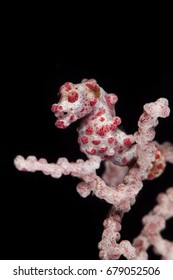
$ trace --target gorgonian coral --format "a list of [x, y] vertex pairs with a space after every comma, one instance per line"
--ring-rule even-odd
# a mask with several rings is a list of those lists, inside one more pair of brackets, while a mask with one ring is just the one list
[[[138, 131], [133, 134], [128, 135], [123, 131], [119, 127], [121, 120], [116, 114], [114, 107], [119, 98], [114, 94], [107, 93], [104, 89], [100, 87], [94, 79], [84, 79], [81, 83], [75, 84], [68, 82], [61, 87], [59, 92], [60, 98], [58, 103], [52, 105], [52, 110], [57, 118], [56, 127], [64, 129], [77, 120], [81, 119], [80, 125], [78, 129], [78, 142], [81, 150], [89, 158], [86, 161], [79, 159], [75, 162], [70, 163], [66, 158], [59, 158], [57, 163], [49, 163], [43, 158], [38, 160], [33, 156], [29, 156], [26, 160], [21, 156], [17, 156], [14, 161], [16, 168], [22, 171], [41, 171], [46, 175], [50, 175], [55, 178], [59, 178], [63, 175], [71, 175], [80, 178], [81, 182], [77, 186], [78, 193], [83, 197], [85, 197], [92, 193], [99, 198], [113, 205], [104, 223], [104, 229], [101, 240], [98, 246], [100, 251], [99, 255], [101, 259], [117, 259], [122, 255], [128, 259], [147, 259], [148, 256], [146, 251], [151, 244], [155, 252], [165, 259], [173, 259], [173, 242], [169, 241], [163, 239], [160, 233], [165, 227], [165, 221], [173, 216], [173, 188], [169, 188], [166, 193], [158, 196], [158, 205], [146, 216], [143, 219], [144, 228], [132, 244], [126, 240], [120, 240], [121, 223], [124, 213], [129, 211], [136, 200], [136, 196], [142, 188], [144, 180], [151, 180], [161, 175], [165, 168], [167, 162], [173, 163], [173, 145], [168, 142], [160, 144], [154, 140], [155, 136], [155, 128], [158, 124], [158, 118], [165, 118], [169, 116], [170, 110], [168, 104], [168, 100], [164, 98], [160, 98], [154, 102], [145, 104], [143, 108], [144, 110], [138, 121]], [[100, 166], [102, 160], [105, 164], [105, 169], [104, 173], [101, 177], [97, 175], [96, 171]]]

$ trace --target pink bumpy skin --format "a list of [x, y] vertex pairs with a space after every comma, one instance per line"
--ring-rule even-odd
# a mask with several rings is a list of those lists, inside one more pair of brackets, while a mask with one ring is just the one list
[[[173, 259], [173, 242], [163, 239], [160, 232], [165, 228], [165, 221], [173, 216], [173, 188], [169, 188], [165, 193], [158, 196], [158, 204], [143, 220], [144, 228], [132, 244], [127, 240], [121, 240], [120, 232], [122, 219], [125, 213], [129, 211], [136, 200], [138, 194], [142, 188], [144, 180], [151, 180], [161, 175], [165, 168], [167, 162], [173, 163], [173, 145], [168, 142], [161, 144], [154, 141], [155, 135], [155, 128], [158, 124], [158, 118], [165, 118], [169, 116], [170, 111], [167, 98], [160, 98], [156, 101], [144, 105], [143, 112], [138, 121], [138, 131], [131, 135], [127, 135], [121, 130], [118, 127], [121, 122], [120, 118], [116, 116], [114, 106], [118, 99], [115, 94], [107, 94], [97, 83], [94, 79], [85, 80], [80, 84], [65, 83], [60, 89], [60, 101], [52, 106], [52, 110], [57, 118], [56, 125], [59, 128], [65, 128], [78, 119], [82, 119], [78, 131], [79, 136], [78, 139], [81, 151], [85, 153], [88, 158], [86, 161], [79, 159], [75, 162], [70, 162], [65, 158], [59, 158], [56, 163], [49, 163], [43, 158], [37, 160], [35, 156], [30, 156], [25, 159], [21, 156], [17, 156], [13, 162], [18, 170], [34, 172], [41, 171], [46, 175], [50, 175], [55, 178], [59, 178], [63, 175], [69, 175], [77, 177], [81, 180], [78, 184], [76, 188], [81, 197], [87, 197], [91, 192], [100, 199], [103, 199], [112, 206], [103, 224], [104, 228], [101, 241], [98, 246], [100, 251], [99, 255], [101, 259], [118, 259], [122, 255], [128, 259], [148, 259], [147, 249], [152, 246], [155, 253], [159, 254], [163, 259]], [[105, 171], [101, 177], [97, 175], [96, 171], [100, 166], [102, 159], [105, 163]]]
[[94, 79], [87, 80], [85, 79], [79, 84], [73, 84], [69, 82], [65, 83], [60, 89], [60, 99], [58, 103], [52, 105], [52, 110], [57, 118], [55, 125], [59, 128], [67, 128], [70, 124], [78, 119], [83, 118], [78, 129], [78, 142], [80, 146], [80, 150], [89, 158], [94, 155], [98, 156], [103, 160], [110, 159], [115, 163], [119, 165], [127, 165], [136, 155], [136, 150], [135, 145], [132, 146], [134, 139], [133, 135], [127, 135], [117, 127], [121, 124], [121, 119], [115, 115], [114, 105], [119, 100], [115, 94], [107, 94], [97, 83]]

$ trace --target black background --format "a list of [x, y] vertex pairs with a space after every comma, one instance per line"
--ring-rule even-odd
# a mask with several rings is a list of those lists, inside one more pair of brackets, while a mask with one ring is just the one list
[[[0, 259], [98, 259], [97, 245], [101, 238], [102, 230], [102, 223], [105, 218], [110, 207], [107, 203], [91, 196], [84, 199], [79, 196], [75, 188], [79, 180], [66, 175], [58, 180], [39, 173], [22, 173], [15, 169], [13, 162], [16, 155], [20, 154], [24, 156], [34, 155], [38, 158], [43, 157], [50, 162], [54, 162], [60, 157], [67, 157], [70, 162], [86, 156], [79, 152], [76, 129], [78, 123], [73, 124], [65, 130], [59, 130], [54, 126], [55, 119], [50, 109], [52, 104], [56, 101], [56, 94], [60, 86], [67, 81], [78, 83], [83, 78], [95, 78], [104, 89], [109, 92], [114, 92], [118, 95], [119, 100], [116, 106], [117, 115], [121, 117], [124, 129], [129, 133], [134, 133], [137, 129], [137, 122], [144, 104], [155, 100], [160, 97], [167, 97], [173, 112], [173, 74], [171, 62], [168, 66], [167, 53], [160, 57], [160, 47], [155, 42], [156, 29], [149, 35], [145, 25], [139, 28], [136, 23], [129, 25], [128, 20], [123, 27], [123, 18], [117, 23], [115, 14], [110, 22], [97, 10], [89, 9], [85, 16], [80, 13], [70, 13], [70, 7], [62, 10], [52, 7], [42, 12], [42, 7], [29, 9], [27, 5], [11, 20], [9, 30], [6, 34], [8, 41], [5, 58], [5, 72], [7, 73], [1, 106], [2, 110], [1, 175], [1, 197], [0, 201], [1, 225], [0, 235], [1, 244]], [[141, 219], [153, 206], [158, 192], [163, 191], [173, 183], [172, 166], [168, 164], [165, 173], [157, 180], [144, 182], [144, 187], [137, 197], [137, 201], [130, 212], [126, 214], [123, 220], [122, 238], [132, 241], [138, 234], [142, 226]], [[173, 114], [167, 119], [160, 119], [156, 137], [159, 142], [168, 141], [173, 141]], [[166, 239], [173, 240], [173, 224], [170, 220], [163, 234]], [[158, 258], [151, 253], [150, 258]]]

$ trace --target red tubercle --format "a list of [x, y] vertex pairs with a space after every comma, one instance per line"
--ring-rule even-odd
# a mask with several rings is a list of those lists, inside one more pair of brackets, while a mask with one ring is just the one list
[[155, 159], [160, 159], [162, 154], [160, 150], [158, 149], [157, 148], [155, 155]]
[[88, 137], [84, 136], [83, 137], [82, 135], [81, 140], [83, 144], [87, 144], [88, 142]]
[[54, 114], [57, 110], [57, 106], [58, 107], [56, 104], [53, 104], [51, 108], [51, 110]]
[[70, 116], [70, 121], [73, 121], [75, 116], [73, 115]]
[[96, 149], [93, 149], [89, 151], [87, 150], [86, 152], [91, 155], [97, 154], [96, 153]]
[[160, 155], [158, 154], [157, 153], [155, 158], [157, 159], [160, 159]]
[[111, 124], [109, 125], [109, 129], [112, 131], [116, 130], [117, 126], [117, 125], [113, 123], [114, 124]]
[[121, 118], [117, 117], [115, 117], [114, 120], [114, 124], [118, 125], [117, 126], [121, 124]]
[[56, 121], [55, 125], [59, 128], [61, 128], [65, 129], [67, 127], [64, 123], [64, 121]]
[[61, 106], [56, 105], [58, 104], [53, 104], [51, 108], [51, 111], [55, 113], [56, 112], [59, 110], [62, 111], [63, 109], [63, 107]]
[[166, 167], [161, 163], [157, 164], [159, 165], [156, 165], [157, 168], [162, 170]]
[[105, 136], [105, 135], [109, 130], [109, 129], [108, 125], [103, 125], [96, 133], [100, 135], [101, 136]]
[[106, 155], [108, 154], [104, 155], [104, 158], [109, 159], [109, 158], [113, 158], [115, 155], [116, 154], [110, 155]]
[[119, 149], [118, 152], [120, 154], [124, 153], [123, 152], [123, 149]]
[[113, 137], [109, 137], [108, 140], [109, 143], [113, 143], [115, 140], [115, 138]]
[[90, 106], [94, 106], [96, 104], [97, 100], [97, 98], [94, 98], [94, 99], [90, 101]]
[[101, 122], [105, 121], [105, 119], [106, 118], [102, 117], [98, 120]]
[[119, 117], [115, 117], [113, 123], [112, 122], [109, 126], [109, 129], [112, 131], [116, 130], [117, 126], [121, 123], [121, 119]]
[[64, 125], [64, 121], [56, 121], [55, 125], [56, 123], [56, 126], [59, 126]]
[[92, 140], [92, 143], [95, 145], [99, 145], [101, 141], [99, 140]]
[[105, 153], [103, 152], [107, 151], [108, 147], [101, 147], [99, 150], [100, 153]]
[[123, 142], [124, 146], [130, 146], [132, 143], [130, 138], [128, 137], [126, 138], [125, 138]]
[[105, 136], [105, 132], [104, 131], [100, 129], [97, 133], [98, 134], [103, 137]]
[[68, 97], [68, 101], [71, 103], [73, 103], [77, 101], [78, 99], [78, 93], [74, 91], [73, 91], [69, 93]]
[[69, 82], [66, 82], [64, 85], [65, 89], [68, 91], [72, 89], [72, 88]]
[[91, 135], [93, 132], [93, 128], [94, 127], [90, 126], [86, 128], [86, 133], [87, 135]]

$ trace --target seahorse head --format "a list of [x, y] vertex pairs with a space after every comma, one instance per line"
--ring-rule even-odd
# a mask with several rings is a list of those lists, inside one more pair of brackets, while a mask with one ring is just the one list
[[77, 84], [74, 84], [70, 82], [66, 82], [65, 84], [60, 87], [58, 95], [59, 99], [58, 103], [53, 104], [51, 109], [54, 113], [57, 119], [56, 123], [54, 124], [59, 128], [65, 128], [69, 126], [70, 124], [78, 119], [82, 118], [87, 115], [92, 111], [100, 96], [100, 88], [96, 81], [97, 80], [92, 79], [88, 80], [84, 79], [81, 83]]

